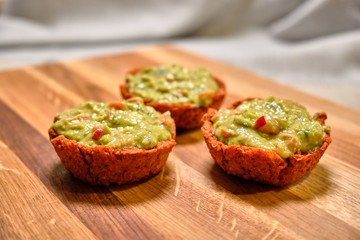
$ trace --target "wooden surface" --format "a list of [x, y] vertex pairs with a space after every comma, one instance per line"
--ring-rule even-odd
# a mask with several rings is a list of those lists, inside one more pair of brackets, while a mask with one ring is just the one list
[[[126, 54], [27, 68], [0, 73], [0, 239], [6, 239], [360, 239], [360, 112], [323, 100], [233, 67], [168, 46], [145, 49]], [[327, 124], [332, 125], [332, 143], [315, 170], [296, 183], [283, 188], [272, 187], [226, 175], [214, 162], [206, 147], [200, 130], [179, 133], [176, 139], [177, 144], [170, 155], [166, 166], [160, 174], [148, 180], [123, 186], [93, 187], [74, 179], [61, 164], [47, 137], [47, 131], [56, 113], [89, 100], [108, 101], [119, 99], [118, 85], [123, 81], [125, 72], [132, 68], [148, 65], [174, 63], [190, 67], [204, 66], [226, 83], [228, 92], [224, 106], [238, 99], [252, 96], [263, 97], [271, 95], [298, 101], [307, 107], [310, 112], [325, 111], [329, 117]]]

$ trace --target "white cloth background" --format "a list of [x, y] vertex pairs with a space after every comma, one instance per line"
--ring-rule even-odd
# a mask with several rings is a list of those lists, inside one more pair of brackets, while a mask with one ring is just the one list
[[129, 0], [7, 0], [0, 19], [0, 69], [16, 67], [26, 64], [33, 64], [127, 51], [140, 46], [159, 43], [175, 43], [181, 47], [197, 53], [211, 57], [271, 78], [277, 81], [300, 88], [315, 94], [360, 110], [360, 0], [224, 0], [220, 1], [210, 0], [150, 0], [144, 1]]

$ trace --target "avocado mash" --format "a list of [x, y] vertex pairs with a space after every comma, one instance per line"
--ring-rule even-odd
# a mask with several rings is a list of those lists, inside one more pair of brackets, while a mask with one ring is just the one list
[[76, 140], [77, 142], [91, 146], [102, 145], [111, 146], [120, 148], [133, 147], [144, 149], [149, 149], [155, 147], [159, 142], [167, 140], [171, 138], [171, 133], [172, 121], [169, 112], [159, 113], [151, 107], [145, 106], [141, 98], [134, 98], [119, 102], [107, 103], [88, 102], [75, 108], [64, 111], [56, 117], [52, 127], [59, 135], [63, 135], [69, 139]]
[[137, 73], [128, 75], [126, 79], [127, 87], [128, 91], [153, 102], [180, 104], [190, 103], [197, 107], [206, 107], [210, 105], [215, 94], [219, 87], [209, 71], [204, 68], [200, 68], [192, 70], [175, 65], [171, 66], [149, 67], [143, 69]]
[[214, 115], [212, 119], [216, 138], [220, 141], [228, 145], [242, 145], [271, 150], [277, 152], [283, 159], [287, 158], [295, 153], [300, 153], [305, 154], [314, 151], [320, 147], [324, 139], [324, 133], [329, 131], [328, 127], [322, 126], [319, 122], [312, 118], [304, 107], [292, 101], [277, 99], [270, 97], [264, 100], [255, 99], [250, 101], [246, 101], [234, 109], [222, 109]]

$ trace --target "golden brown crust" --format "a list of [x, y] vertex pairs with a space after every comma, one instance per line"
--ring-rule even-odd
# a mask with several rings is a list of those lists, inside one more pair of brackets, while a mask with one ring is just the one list
[[[313, 152], [305, 155], [295, 154], [286, 159], [281, 158], [277, 153], [269, 150], [239, 145], [227, 145], [217, 140], [214, 133], [214, 129], [212, 125], [211, 117], [216, 113], [216, 110], [210, 109], [207, 114], [204, 115], [203, 120], [204, 123], [201, 129], [210, 153], [215, 161], [225, 171], [229, 174], [236, 175], [245, 179], [251, 179], [260, 182], [276, 186], [283, 186], [296, 181], [314, 169], [326, 149], [332, 141], [329, 135], [325, 135], [324, 141], [320, 148]], [[250, 98], [233, 103], [230, 108], [234, 108], [243, 102], [251, 100]], [[324, 113], [322, 113], [322, 117], [320, 123], [324, 125]]]
[[[145, 98], [143, 98], [145, 104], [153, 107], [158, 111], [163, 113], [167, 111], [171, 111], [171, 117], [175, 120], [176, 128], [179, 129], [191, 129], [199, 127], [202, 125], [201, 117], [207, 112], [209, 108], [219, 109], [224, 99], [226, 92], [225, 88], [225, 84], [218, 78], [214, 77], [214, 79], [218, 84], [219, 88], [212, 100], [211, 104], [207, 107], [195, 107], [190, 104], [178, 104], [160, 103], [152, 102]], [[128, 92], [126, 84], [120, 84], [120, 91], [123, 98], [126, 99], [137, 96], [135, 94]], [[141, 69], [136, 68], [128, 72], [128, 74], [134, 74]]]
[[136, 148], [119, 149], [115, 147], [103, 146], [98, 146], [92, 147], [87, 145], [81, 144], [74, 140], [69, 140], [62, 135], [58, 135], [52, 128], [49, 131], [50, 140], [64, 167], [76, 177], [85, 182], [95, 185], [108, 185], [112, 183], [120, 184], [134, 182], [154, 175], [161, 171], [165, 164], [169, 154], [176, 143], [175, 142], [176, 131], [174, 122], [173, 121], [172, 135], [171, 139], [161, 142], [154, 148], [147, 150]]

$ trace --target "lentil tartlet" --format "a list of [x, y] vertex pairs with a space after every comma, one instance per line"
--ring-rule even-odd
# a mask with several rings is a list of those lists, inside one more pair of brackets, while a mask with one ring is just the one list
[[204, 124], [201, 129], [210, 153], [217, 164], [229, 174], [275, 186], [283, 186], [295, 182], [315, 168], [321, 157], [331, 142], [330, 128], [324, 124], [327, 117], [325, 113], [316, 113], [312, 119], [305, 108], [299, 104], [291, 101], [270, 97], [265, 100], [250, 98], [233, 103], [228, 109], [222, 109], [218, 111], [211, 109], [203, 117]]
[[193, 69], [193, 70], [175, 65], [170, 66], [164, 66], [150, 67], [139, 69], [135, 69], [128, 72], [125, 83], [120, 85], [120, 91], [122, 96], [126, 99], [137, 96], [143, 98], [145, 104], [153, 107], [158, 111], [163, 112], [170, 111], [171, 115], [175, 122], [177, 129], [191, 129], [199, 127], [202, 125], [201, 117], [207, 112], [209, 108], [219, 109], [225, 96], [225, 86], [223, 82], [217, 78], [212, 76], [212, 74], [204, 68]]
[[137, 181], [157, 174], [164, 166], [169, 154], [174, 146], [176, 133], [175, 124], [169, 112], [161, 114], [151, 107], [145, 105], [139, 97], [120, 102], [104, 103], [88, 102], [75, 108], [67, 110], [55, 117], [54, 122], [49, 131], [50, 140], [64, 167], [77, 178], [93, 185], [108, 185], [112, 183], [122, 184]]

